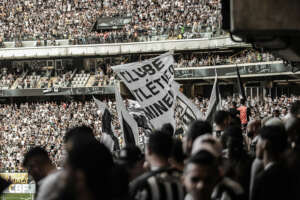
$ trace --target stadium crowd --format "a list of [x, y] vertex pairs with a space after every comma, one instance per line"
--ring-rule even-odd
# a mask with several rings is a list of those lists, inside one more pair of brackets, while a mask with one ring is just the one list
[[[220, 1], [216, 0], [194, 0], [190, 1], [186, 0], [149, 0], [145, 1], [115, 0], [106, 0], [102, 1], [92, 0], [78, 0], [74, 1], [68, 0], [54, 1], [56, 0], [41, 1], [35, 0], [19, 1], [15, 0], [11, 1], [5, 0], [0, 3], [0, 26], [2, 27], [0, 31], [0, 45], [3, 46], [3, 41], [16, 41], [17, 46], [21, 46], [23, 40], [38, 40], [37, 45], [41, 45], [43, 41], [47, 46], [49, 40], [51, 45], [56, 45], [55, 40], [62, 39], [69, 39], [72, 44], [82, 44], [111, 42], [138, 41], [140, 36], [149, 39], [156, 35], [166, 35], [172, 38], [200, 37], [200, 32], [209, 32], [216, 33], [220, 28], [221, 19], [220, 10]], [[98, 32], [90, 32], [97, 19], [109, 17], [116, 18], [121, 17], [130, 17], [130, 23], [125, 24], [123, 28], [115, 30], [105, 30]]]
[[276, 61], [281, 59], [277, 58], [276, 58], [271, 54], [267, 52], [267, 53], [255, 51], [251, 49], [247, 49], [243, 51], [233, 55], [213, 54], [190, 54], [179, 56], [176, 67], [179, 68], [191, 67], [212, 66], [220, 65], [235, 64], [250, 63], [263, 62]]
[[[208, 121], [197, 120], [191, 123], [186, 131], [182, 140], [173, 137], [174, 129], [167, 124], [159, 130], [154, 130], [145, 141], [145, 152], [141, 151], [137, 146], [127, 145], [117, 153], [110, 151], [101, 140], [101, 121], [97, 120], [100, 114], [94, 102], [77, 102], [56, 104], [52, 103], [39, 103], [15, 105], [6, 105], [1, 108], [1, 113], [5, 113], [1, 121], [1, 167], [14, 170], [26, 168], [37, 184], [36, 199], [157, 199], [184, 199], [189, 200], [232, 199], [274, 199], [272, 200], [299, 198], [298, 186], [299, 182], [299, 158], [300, 102], [297, 97], [288, 98], [283, 96], [275, 99], [266, 98], [263, 104], [257, 102], [260, 112], [266, 111], [268, 115], [255, 117], [252, 112], [256, 107], [251, 103], [257, 100], [249, 100], [228, 97], [224, 102], [231, 106], [225, 106], [214, 114], [214, 129]], [[109, 109], [114, 109], [114, 103], [110, 99], [107, 103]]]
[[[13, 89], [36, 88], [68, 87], [87, 86], [88, 80], [84, 80], [93, 76], [93, 82], [88, 86], [105, 86], [114, 84], [116, 77], [112, 69], [112, 66], [129, 62], [135, 62], [139, 60], [138, 58], [128, 60], [125, 56], [117, 58], [123, 62], [119, 62], [100, 61], [96, 63], [95, 68], [91, 68], [88, 70], [83, 71], [79, 69], [77, 70], [76, 74], [73, 74], [76, 68], [71, 65], [69, 66], [62, 66], [60, 70], [54, 71], [53, 67], [45, 67], [43, 62], [39, 63], [38, 61], [34, 62], [25, 67], [16, 65], [11, 67], [4, 64], [0, 65], [1, 69], [0, 80], [0, 89]], [[247, 49], [232, 55], [199, 53], [191, 54], [179, 54], [174, 56], [177, 63], [175, 67], [178, 68], [194, 67], [223, 65], [234, 64], [251, 63], [275, 61], [280, 60], [280, 59], [274, 57], [272, 54], [256, 51], [252, 49]], [[109, 59], [109, 57], [105, 59]]]
[[[100, 137], [102, 131], [101, 114], [96, 105], [93, 101], [87, 101], [85, 102], [61, 102], [57, 103], [53, 102], [47, 102], [27, 103], [18, 105], [14, 104], [2, 105], [0, 111], [2, 117], [1, 122], [1, 133], [0, 137], [1, 147], [2, 163], [1, 168], [6, 171], [18, 171], [22, 170], [21, 163], [22, 157], [21, 152], [25, 151], [32, 146], [38, 145], [45, 146], [50, 153], [52, 159], [57, 167], [61, 167], [63, 137], [66, 130], [78, 125], [83, 125], [92, 126], [96, 132], [96, 135]], [[281, 119], [285, 119], [293, 102], [299, 99], [296, 95], [289, 98], [282, 96], [282, 97], [273, 99], [270, 97], [266, 97], [263, 102], [258, 99], [248, 99], [247, 104], [249, 108], [249, 120], [260, 120], [267, 119], [275, 115]], [[115, 102], [109, 99], [106, 103], [114, 115], [113, 125], [117, 131], [116, 135], [122, 140], [120, 136], [121, 131], [116, 110]], [[206, 113], [209, 103], [209, 99], [197, 97], [192, 100], [202, 113]], [[232, 102], [240, 102], [239, 97], [230, 97], [222, 100], [222, 106], [224, 110], [230, 110], [232, 107]], [[176, 118], [178, 128], [183, 128], [183, 125], [178, 115]]]
[[[1, 143], [1, 153], [2, 161], [1, 168], [10, 171], [20, 171], [22, 156], [20, 153], [25, 151], [32, 146], [38, 145], [45, 146], [50, 153], [51, 157], [57, 166], [61, 166], [61, 161], [63, 154], [62, 150], [63, 136], [66, 130], [74, 126], [83, 125], [93, 126], [99, 136], [101, 132], [101, 117], [94, 102], [84, 102], [76, 102], [57, 104], [53, 102], [35, 103], [27, 103], [19, 105], [14, 104], [1, 106]], [[115, 104], [108, 100], [108, 106], [115, 111]], [[114, 123], [117, 128], [119, 123], [115, 120]]]

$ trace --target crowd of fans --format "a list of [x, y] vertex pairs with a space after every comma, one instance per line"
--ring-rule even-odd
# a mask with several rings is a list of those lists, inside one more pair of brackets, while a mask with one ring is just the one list
[[[38, 40], [37, 45], [41, 45], [43, 41], [47, 44], [56, 45], [55, 39], [69, 39], [72, 44], [81, 44], [110, 42], [137, 41], [142, 37], [149, 39], [157, 35], [166, 35], [172, 38], [200, 37], [200, 32], [210, 32], [215, 33], [220, 30], [221, 16], [220, 11], [221, 5], [219, 0], [194, 0], [190, 1], [186, 0], [149, 0], [145, 1], [113, 0], [106, 0], [102, 1], [92, 0], [88, 1], [84, 0], [78, 0], [74, 1], [68, 0], [54, 1], [56, 0], [40, 1], [36, 0], [18, 1], [17, 0], [9, 1], [5, 0], [0, 3], [0, 26], [2, 27], [0, 31], [0, 46], [5, 41], [16, 41], [17, 46], [21, 46], [20, 41], [27, 40]], [[106, 17], [119, 18], [126, 17], [130, 17], [130, 22], [124, 25], [121, 29], [113, 30], [105, 30], [98, 32], [91, 31], [97, 19]], [[50, 44], [47, 40], [51, 40]]]
[[[20, 171], [22, 156], [21, 152], [25, 151], [32, 146], [38, 145], [45, 146], [50, 153], [51, 157], [57, 166], [61, 166], [61, 161], [63, 154], [62, 147], [63, 137], [67, 129], [76, 126], [83, 124], [93, 127], [98, 135], [101, 133], [101, 116], [94, 102], [89, 101], [87, 102], [70, 102], [72, 103], [61, 102], [61, 104], [57, 104], [53, 102], [37, 103], [27, 103], [19, 105], [14, 104], [1, 106], [1, 133], [0, 137], [1, 149], [1, 169], [12, 171]], [[115, 110], [115, 104], [108, 100], [108, 106], [113, 110]], [[117, 121], [114, 121], [116, 127], [119, 126]]]
[[[101, 120], [101, 114], [93, 101], [87, 101], [85, 102], [64, 102], [56, 103], [52, 102], [36, 103], [14, 104], [2, 105], [0, 111], [2, 117], [1, 122], [1, 133], [0, 137], [1, 141], [2, 169], [9, 171], [17, 171], [22, 170], [21, 165], [20, 166], [22, 157], [20, 153], [25, 151], [32, 146], [37, 145], [46, 146], [55, 164], [59, 167], [62, 155], [62, 146], [63, 136], [67, 129], [80, 124], [85, 125], [92, 126], [99, 137], [102, 131]], [[282, 96], [283, 97], [273, 99], [267, 96], [262, 102], [257, 99], [248, 99], [247, 104], [249, 108], [249, 120], [261, 120], [272, 117], [276, 114], [281, 119], [285, 119], [292, 104], [298, 97], [294, 96], [289, 98]], [[115, 102], [108, 100], [107, 105], [111, 110], [115, 119], [113, 124], [119, 138], [120, 136], [120, 127], [116, 110]], [[209, 99], [201, 98], [194, 98], [193, 101], [205, 116], [209, 103]], [[222, 100], [222, 106], [224, 110], [230, 110], [232, 106], [232, 102], [240, 102], [239, 98], [228, 97]], [[185, 128], [179, 116], [176, 117], [177, 128]]]
[[260, 53], [260, 52], [249, 49], [243, 51], [233, 55], [229, 55], [209, 54], [193, 54], [183, 55], [179, 57], [177, 63], [176, 67], [179, 68], [191, 67], [210, 66], [222, 65], [231, 64], [254, 63], [257, 62], [266, 62], [279, 60], [281, 59], [276, 58], [271, 54], [267, 52], [268, 53]]
[[[37, 184], [37, 199], [149, 199], [184, 199], [189, 200], [232, 199], [284, 199], [299, 198], [298, 186], [299, 182], [299, 148], [300, 102], [297, 97], [288, 98], [284, 96], [275, 99], [267, 98], [261, 103], [254, 99], [241, 99], [229, 97], [225, 102], [229, 105], [214, 113], [214, 128], [209, 121], [197, 120], [191, 123], [185, 133], [182, 140], [174, 134], [174, 128], [168, 124], [146, 136], [145, 145], [145, 151], [141, 151], [137, 146], [127, 145], [118, 152], [111, 152], [106, 146], [102, 139], [100, 114], [94, 102], [73, 102], [69, 104], [43, 103], [12, 105], [5, 105], [0, 109], [4, 115], [1, 121], [1, 167], [12, 170], [25, 168]], [[267, 111], [267, 116], [254, 116], [256, 105], [261, 113]], [[110, 99], [107, 103], [110, 110], [114, 110], [115, 104]], [[119, 134], [117, 125], [113, 119], [116, 128], [114, 132]], [[197, 99], [201, 108], [202, 99]]]
[[[74, 74], [75, 67], [63, 67], [59, 70], [54, 71], [54, 67], [46, 67], [42, 65], [44, 63], [39, 64], [34, 62], [25, 68], [21, 66], [11, 67], [4, 66], [1, 68], [0, 81], [0, 88], [3, 89], [46, 88], [59, 87], [72, 87], [95, 86], [106, 86], [114, 84], [116, 76], [112, 69], [112, 66], [129, 62], [125, 57], [120, 57], [121, 62], [111, 62], [105, 60], [97, 63], [94, 67], [84, 71], [78, 69], [77, 74]], [[266, 62], [280, 60], [268, 53], [261, 53], [251, 49], [247, 49], [232, 55], [220, 54], [182, 54], [174, 56], [177, 62], [175, 68], [197, 67], [204, 66], [213, 66], [231, 64], [253, 63], [258, 62]], [[89, 78], [93, 76], [93, 81], [88, 85]], [[130, 60], [130, 62], [135, 62], [139, 60], [138, 58]], [[15, 88], [11, 87], [15, 84]]]

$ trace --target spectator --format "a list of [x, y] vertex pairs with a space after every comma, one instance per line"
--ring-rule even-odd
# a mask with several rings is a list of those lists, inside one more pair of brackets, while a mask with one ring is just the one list
[[227, 155], [224, 156], [228, 159], [227, 160], [225, 168], [225, 175], [233, 180], [237, 182], [244, 188], [245, 194], [247, 196], [249, 195], [250, 179], [250, 175], [252, 160], [246, 151], [244, 145], [244, 140], [241, 128], [237, 126], [231, 126], [226, 129], [222, 137], [223, 142], [225, 151], [227, 151]]
[[300, 120], [297, 118], [290, 118], [286, 123], [286, 131], [288, 135], [290, 146], [289, 150], [287, 152], [284, 156], [288, 167], [288, 170], [292, 176], [290, 181], [291, 183], [292, 189], [292, 193], [294, 196], [294, 198], [298, 198], [300, 197], [300, 193], [298, 187], [300, 183], [300, 175], [299, 170], [300, 164], [299, 160], [300, 152], [299, 144], [300, 144], [299, 136]]
[[190, 200], [202, 199], [204, 200], [219, 199], [220, 197], [228, 199], [242, 199], [243, 194], [243, 190], [240, 185], [229, 179], [230, 178], [223, 177], [220, 171], [220, 165], [219, 160], [207, 151], [201, 150], [196, 154], [189, 158], [185, 167], [184, 174], [184, 184], [188, 193], [185, 199]]
[[129, 176], [129, 181], [131, 181], [138, 177], [139, 176], [144, 173], [143, 165], [144, 163], [144, 156], [141, 151], [137, 146], [126, 146], [125, 148], [121, 149], [119, 157], [117, 163], [121, 164], [122, 165], [127, 169]]
[[292, 194], [290, 190], [291, 188], [289, 185], [289, 175], [287, 170], [282, 164], [282, 156], [285, 151], [287, 147], [287, 137], [285, 132], [281, 127], [273, 126], [261, 128], [260, 135], [260, 140], [258, 144], [260, 153], [258, 153], [261, 157], [263, 161], [264, 169], [256, 178], [253, 185], [253, 193], [251, 198], [257, 200], [269, 198], [273, 200], [286, 198], [289, 199], [293, 197], [289, 196]]
[[[0, 34], [3, 35], [4, 41], [8, 41], [18, 37], [18, 40], [44, 40], [44, 45], [47, 46], [47, 40], [52, 41], [59, 39], [67, 39], [74, 44], [82, 44], [93, 43], [134, 41], [144, 41], [148, 38], [152, 39], [153, 36], [165, 38], [172, 33], [180, 35], [184, 38], [192, 37], [194, 38], [205, 37], [209, 37], [216, 34], [216, 29], [220, 29], [221, 14], [220, 16], [221, 3], [211, 0], [207, 0], [203, 3], [180, 0], [174, 2], [170, 0], [164, 1], [160, 0], [139, 2], [126, 0], [106, 1], [100, 1], [92, 0], [88, 2], [82, 0], [73, 2], [67, 1], [58, 2], [54, 0], [42, 1], [29, 0], [25, 2], [19, 2], [3, 1], [0, 8], [2, 12], [0, 19], [2, 30]], [[110, 18], [114, 19], [123, 18], [130, 18], [130, 21], [116, 30], [112, 29], [98, 32], [100, 33], [90, 31], [93, 27], [97, 19], [105, 19]], [[34, 12], [33, 16], [30, 12]], [[210, 32], [205, 34], [202, 32]]]
[[248, 121], [248, 109], [245, 105], [245, 99], [241, 99], [240, 102], [241, 106], [237, 109], [240, 113], [240, 118], [243, 130], [244, 129], [247, 127]]
[[173, 144], [173, 145], [170, 158], [169, 157], [169, 162], [172, 168], [176, 169], [181, 172], [183, 172], [184, 166], [184, 160], [185, 158], [182, 147], [182, 141], [178, 139], [174, 139]]
[[49, 157], [47, 151], [41, 147], [38, 146], [31, 149], [25, 154], [24, 158], [23, 165], [28, 171], [28, 172], [33, 178], [36, 183], [36, 186], [37, 190], [35, 194], [36, 196], [39, 192], [39, 189], [43, 183], [48, 177], [49, 176], [56, 171], [56, 169]]
[[[65, 169], [62, 169], [52, 174], [47, 177], [43, 183], [37, 196], [37, 200], [49, 200], [58, 199], [60, 194], [59, 194], [62, 189], [66, 186], [64, 183], [64, 177], [65, 177], [67, 173]], [[71, 151], [73, 148], [77, 148], [77, 146], [86, 144], [90, 142], [91, 141], [95, 140], [93, 133], [93, 130], [88, 127], [84, 126], [80, 126], [82, 127], [76, 127], [71, 129], [67, 131], [65, 136], [64, 139], [65, 147], [65, 151]]]
[[198, 120], [193, 122], [192, 123], [189, 127], [185, 137], [183, 141], [183, 150], [186, 156], [190, 156], [192, 148], [193, 143], [197, 137], [198, 137], [205, 134], [212, 134], [212, 128], [210, 124], [207, 122]]
[[240, 113], [237, 109], [237, 103], [233, 101], [232, 103], [231, 101], [231, 108], [229, 109], [229, 113], [230, 113], [232, 117], [239, 117]]
[[251, 156], [252, 155], [254, 158], [256, 154], [256, 146], [259, 139], [259, 135], [258, 134], [261, 127], [261, 121], [259, 120], [251, 120], [247, 126], [247, 135], [250, 141], [248, 143], [248, 148]]
[[67, 163], [67, 167], [66, 188], [62, 192], [60, 198], [63, 199], [88, 199], [92, 200], [97, 199], [112, 199], [113, 195], [112, 190], [112, 169], [114, 165], [112, 156], [109, 150], [102, 144], [96, 141], [91, 141], [87, 144], [82, 144], [78, 146], [76, 145], [69, 151]]
[[231, 118], [229, 113], [225, 111], [218, 111], [215, 113], [214, 120], [214, 121], [216, 125], [214, 135], [215, 137], [220, 138], [224, 132], [224, 131], [230, 124]]
[[180, 177], [177, 172], [170, 168], [168, 160], [170, 158], [172, 145], [173, 141], [171, 136], [160, 131], [157, 131], [149, 135], [149, 140], [146, 146], [145, 154], [146, 160], [149, 163], [151, 171], [147, 173], [138, 178], [132, 183], [131, 188], [131, 196], [137, 199], [142, 199], [146, 198], [159, 199], [163, 197], [163, 196], [167, 199], [172, 197], [175, 199], [183, 199], [184, 191], [182, 186], [180, 183]]

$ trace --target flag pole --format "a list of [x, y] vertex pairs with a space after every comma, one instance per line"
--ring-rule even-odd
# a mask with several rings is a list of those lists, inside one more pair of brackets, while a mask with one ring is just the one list
[[217, 68], [215, 66], [215, 76], [218, 77]]

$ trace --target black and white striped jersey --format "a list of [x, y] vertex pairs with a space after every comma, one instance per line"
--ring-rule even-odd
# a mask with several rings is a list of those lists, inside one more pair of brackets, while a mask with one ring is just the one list
[[185, 195], [184, 188], [180, 181], [181, 174], [177, 171], [172, 169], [160, 169], [158, 170], [149, 172], [139, 177], [131, 183], [130, 187], [131, 193], [131, 197], [137, 200], [183, 200]]

